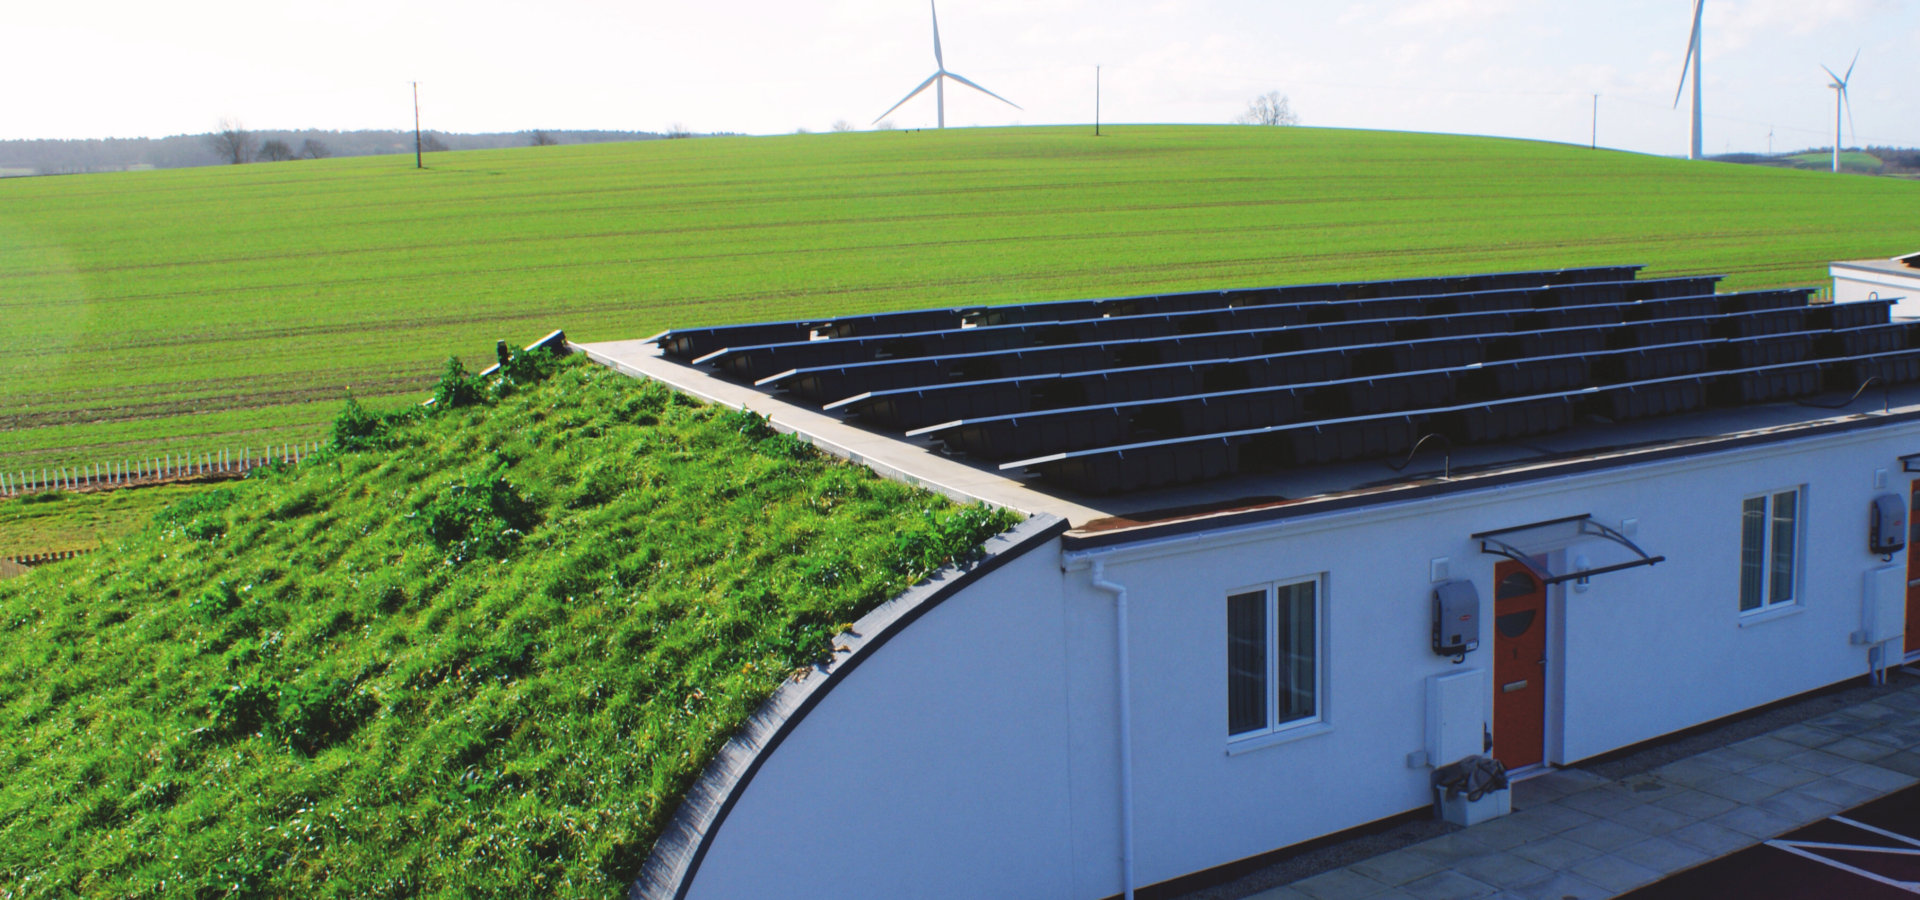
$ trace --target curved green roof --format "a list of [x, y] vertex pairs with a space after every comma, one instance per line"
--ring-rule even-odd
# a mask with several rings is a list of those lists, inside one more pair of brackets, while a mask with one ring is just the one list
[[0, 584], [0, 730], [8, 735], [0, 768], [0, 879], [25, 896], [245, 893], [371, 896], [415, 894], [616, 896], [624, 892], [691, 781], [728, 737], [792, 674], [827, 657], [840, 628], [1013, 523], [1012, 513], [962, 506], [822, 455], [750, 415], [700, 405], [665, 389], [570, 360], [542, 380], [523, 370], [498, 398], [438, 412], [343, 413], [334, 447], [291, 469], [267, 471], [176, 505], [119, 545]]

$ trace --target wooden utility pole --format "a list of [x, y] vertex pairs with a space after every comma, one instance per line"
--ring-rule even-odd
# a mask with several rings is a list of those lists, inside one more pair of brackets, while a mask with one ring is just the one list
[[416, 169], [423, 169], [422, 139], [421, 137], [419, 103], [418, 98], [418, 81], [412, 81], [415, 118], [416, 146]]
[[1096, 65], [1096, 101], [1095, 134], [1096, 137], [1100, 136], [1100, 71], [1101, 67]]

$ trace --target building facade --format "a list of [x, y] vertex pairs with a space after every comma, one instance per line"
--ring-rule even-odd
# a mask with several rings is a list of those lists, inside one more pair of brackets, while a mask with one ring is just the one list
[[1913, 610], [1906, 544], [1920, 470], [1920, 387], [1843, 390], [1859, 369], [1833, 368], [1823, 383], [1835, 396], [1740, 404], [1638, 423], [1602, 421], [1572, 434], [1412, 452], [1390, 472], [1374, 460], [1336, 462], [1146, 501], [1106, 502], [1060, 491], [1036, 501], [1016, 482], [928, 454], [887, 456], [898, 441], [837, 429], [810, 411], [750, 393], [627, 346], [584, 346], [603, 363], [768, 414], [823, 446], [924, 484], [1033, 510], [1035, 517], [991, 546], [987, 563], [918, 588], [854, 625], [852, 647], [806, 683], [791, 685], [709, 771], [634, 887], [635, 897], [725, 898], [774, 896], [1098, 898], [1123, 895], [1432, 805], [1433, 767], [1487, 751], [1521, 774], [1570, 764], [1875, 672], [1920, 650], [1903, 632]]

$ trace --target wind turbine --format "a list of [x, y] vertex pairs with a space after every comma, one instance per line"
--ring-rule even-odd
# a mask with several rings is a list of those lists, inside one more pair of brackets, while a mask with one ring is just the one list
[[918, 86], [904, 98], [874, 120], [876, 124], [894, 111], [930, 86], [936, 87], [938, 128], [945, 128], [944, 105], [944, 79], [951, 79], [995, 98], [1017, 109], [1021, 107], [962, 76], [945, 70], [938, 31], [937, 10], [931, 0], [930, 7], [933, 13], [933, 28], [934, 50], [937, 65], [936, 72]]
[[1841, 113], [1844, 106], [1848, 122], [1851, 123], [1850, 101], [1847, 94], [1848, 82], [1859, 55], [1858, 50], [1844, 77], [1836, 74], [1822, 63], [1822, 67], [1835, 81], [1828, 86], [1836, 91], [1836, 134], [1832, 159], [1832, 171], [1836, 173], [1840, 172], [1840, 152], [1842, 143], [1841, 124]]
[[1685, 86], [1689, 69], [1693, 75], [1692, 115], [1689, 159], [1699, 160], [1702, 155], [1701, 60], [1702, 14], [1705, 0], [1696, 0], [1690, 43], [1673, 104], [1676, 109]]

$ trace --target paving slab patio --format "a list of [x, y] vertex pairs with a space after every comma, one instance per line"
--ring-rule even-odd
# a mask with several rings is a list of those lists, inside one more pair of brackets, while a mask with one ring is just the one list
[[1920, 671], [1899, 669], [1891, 685], [1861, 692], [1865, 699], [1785, 723], [1765, 734], [1743, 734], [1678, 759], [1648, 750], [1649, 763], [1633, 772], [1631, 761], [1550, 770], [1514, 784], [1512, 815], [1356, 858], [1350, 847], [1342, 863], [1304, 872], [1285, 884], [1253, 877], [1190, 895], [1190, 900], [1450, 900], [1535, 898], [1605, 900], [1920, 782]]

